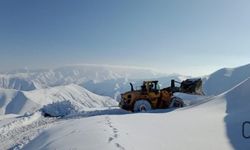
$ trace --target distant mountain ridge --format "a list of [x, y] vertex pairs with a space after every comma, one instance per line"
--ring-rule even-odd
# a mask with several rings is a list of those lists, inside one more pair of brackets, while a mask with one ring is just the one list
[[23, 71], [18, 72], [18, 71], [4, 74], [0, 74], [0, 87], [9, 89], [13, 89], [26, 91], [50, 87], [62, 85], [73, 84], [83, 85], [85, 82], [92, 81], [95, 83], [97, 83], [108, 80], [114, 80], [122, 78], [125, 79], [149, 78], [163, 76], [163, 74], [156, 72], [152, 70], [143, 68], [127, 67], [118, 66], [98, 65], [94, 65], [85, 64], [81, 65], [74, 65], [62, 67], [54, 69], [46, 70]]
[[[135, 87], [139, 87], [143, 80], [159, 80], [163, 88], [170, 85], [170, 80], [173, 79], [179, 81], [185, 80], [186, 78], [190, 78], [190, 76], [181, 75], [177, 74], [173, 74], [169, 75], [157, 72], [150, 69], [131, 67], [118, 66], [98, 65], [92, 65], [86, 64], [84, 65], [74, 65], [62, 67], [54, 69], [46, 70], [38, 70], [30, 71], [24, 70], [2, 74], [0, 74], [0, 87], [6, 89], [14, 89], [24, 91], [31, 91], [37, 89], [42, 89], [51, 87], [67, 85], [71, 84], [75, 84], [85, 88], [90, 91], [96, 94], [105, 96], [109, 96], [118, 100], [120, 93], [124, 92], [130, 89], [129, 83], [131, 82], [134, 83]], [[234, 68], [224, 68], [217, 71], [203, 78], [203, 88], [206, 95], [217, 95], [228, 90], [247, 78], [250, 77], [250, 64]]]

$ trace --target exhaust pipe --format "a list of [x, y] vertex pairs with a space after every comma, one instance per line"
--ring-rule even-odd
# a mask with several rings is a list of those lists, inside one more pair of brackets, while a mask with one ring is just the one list
[[134, 91], [134, 88], [132, 83], [130, 83], [131, 89], [131, 91]]

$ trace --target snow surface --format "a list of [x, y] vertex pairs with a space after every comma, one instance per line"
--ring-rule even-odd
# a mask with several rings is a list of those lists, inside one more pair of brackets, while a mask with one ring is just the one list
[[[89, 91], [81, 86], [87, 85], [94, 91], [113, 94], [119, 95], [119, 92], [126, 89], [125, 85], [131, 81], [128, 74], [124, 75], [125, 71], [132, 72], [122, 68], [120, 72], [115, 69], [111, 71], [109, 66], [105, 69], [90, 67], [94, 70], [88, 75], [83, 74], [91, 71], [81, 66], [74, 66], [46, 71], [22, 72], [6, 74], [0, 76], [0, 84], [3, 88], [0, 89], [0, 149], [49, 149], [91, 149], [95, 150], [104, 149], [110, 150], [115, 149], [125, 150], [150, 149], [164, 150], [168, 149], [175, 150], [197, 149], [208, 150], [212, 149], [219, 150], [223, 149], [228, 150], [246, 150], [250, 149], [250, 140], [242, 137], [242, 123], [246, 121], [250, 121], [250, 93], [249, 64], [238, 68], [224, 69], [220, 70], [203, 79], [205, 91], [209, 94], [218, 96], [198, 96], [179, 93], [175, 93], [175, 96], [181, 97], [188, 106], [180, 109], [170, 109], [154, 110], [147, 113], [130, 113], [114, 106], [118, 103], [111, 98], [97, 95]], [[44, 117], [41, 112], [45, 107], [48, 111], [64, 117]], [[13, 78], [17, 77], [20, 78], [14, 82], [8, 82], [11, 80], [5, 80], [6, 76]], [[19, 79], [26, 80], [27, 86], [15, 86], [21, 83]], [[184, 80], [185, 76], [176, 76], [177, 79]], [[135, 72], [140, 75], [148, 71], [138, 73], [137, 67]], [[248, 135], [250, 135], [250, 128], [246, 130]], [[164, 80], [166, 84], [171, 83], [166, 80], [167, 76]], [[33, 85], [36, 89], [27, 89]], [[140, 80], [132, 80], [140, 84]], [[65, 108], [69, 108], [67, 112]], [[98, 69], [102, 70], [97, 72]], [[9, 113], [15, 113], [15, 115]]]
[[28, 142], [29, 143], [22, 148], [27, 149], [86, 149], [90, 150], [105, 149], [110, 150], [114, 149], [127, 150], [135, 150], [139, 149], [148, 150], [154, 149], [161, 150], [171, 149], [172, 150], [192, 149], [196, 150], [200, 149], [205, 150], [222, 150], [220, 149], [230, 150], [234, 149], [241, 150], [245, 150], [250, 149], [250, 143], [249, 139], [244, 139], [241, 134], [241, 123], [250, 119], [250, 115], [245, 115], [250, 113], [250, 91], [250, 79], [247, 79], [225, 93], [206, 100], [202, 103], [171, 111], [165, 110], [148, 113], [138, 113], [130, 114], [119, 113], [111, 115], [105, 115], [74, 119], [75, 118], [68, 118], [68, 120], [62, 121], [50, 128], [46, 129], [34, 139]]

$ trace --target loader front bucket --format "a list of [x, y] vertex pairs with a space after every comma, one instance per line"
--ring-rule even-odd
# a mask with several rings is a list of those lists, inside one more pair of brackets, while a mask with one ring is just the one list
[[180, 88], [181, 92], [191, 94], [200, 95], [204, 95], [204, 93], [202, 87], [202, 82], [201, 78], [196, 78], [194, 79], [187, 79], [181, 82], [181, 84]]

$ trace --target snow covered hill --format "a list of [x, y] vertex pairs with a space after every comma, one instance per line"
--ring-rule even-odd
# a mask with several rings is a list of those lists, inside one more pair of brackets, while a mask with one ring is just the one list
[[122, 114], [108, 115], [77, 119], [73, 119], [69, 121], [62, 122], [46, 130], [34, 139], [24, 146], [24, 149], [89, 149], [97, 150], [98, 149], [116, 150], [114, 149], [127, 150], [135, 150], [139, 149], [148, 150], [154, 149], [163, 150], [167, 149], [176, 150], [184, 149], [221, 150], [234, 150], [232, 149], [243, 150], [250, 149], [250, 144], [249, 139], [244, 139], [241, 134], [242, 132], [241, 124], [245, 121], [250, 121], [250, 116], [245, 114], [250, 114], [250, 103], [249, 99], [250, 95], [250, 79], [247, 79], [230, 90], [203, 103], [202, 103], [181, 109], [159, 113], [150, 112], [152, 113]]
[[85, 109], [90, 108], [106, 107], [111, 106], [117, 106], [117, 102], [113, 99], [109, 97], [97, 95], [89, 91], [84, 88], [74, 84], [69, 84], [71, 85], [64, 86], [60, 86], [44, 89], [35, 90], [26, 92], [24, 92], [27, 97], [37, 103], [41, 105], [44, 105], [57, 101], [69, 100], [77, 104]]
[[85, 89], [84, 88], [74, 84], [69, 84], [71, 85], [64, 86], [60, 86], [43, 89], [41, 89], [30, 91], [19, 91], [11, 89], [0, 89], [0, 114], [11, 114], [9, 113], [18, 114], [23, 114], [27, 112], [34, 112], [34, 111], [39, 109], [43, 106], [52, 103], [52, 102], [63, 101], [67, 100], [81, 108], [85, 110], [89, 108], [93, 108], [113, 106], [117, 106], [117, 102], [116, 101], [109, 97], [101, 96], [95, 94]]
[[248, 64], [246, 65], [234, 68], [224, 68], [217, 71], [213, 73], [207, 77], [203, 80], [204, 84], [204, 92], [208, 95], [217, 95], [222, 93], [226, 91], [243, 81], [247, 78], [250, 77], [250, 64]]
[[22, 91], [19, 91], [11, 89], [4, 89], [0, 88], [0, 115], [7, 114], [23, 114], [29, 111], [30, 112], [32, 112], [36, 110], [40, 105], [33, 101], [28, 98], [27, 97]]

